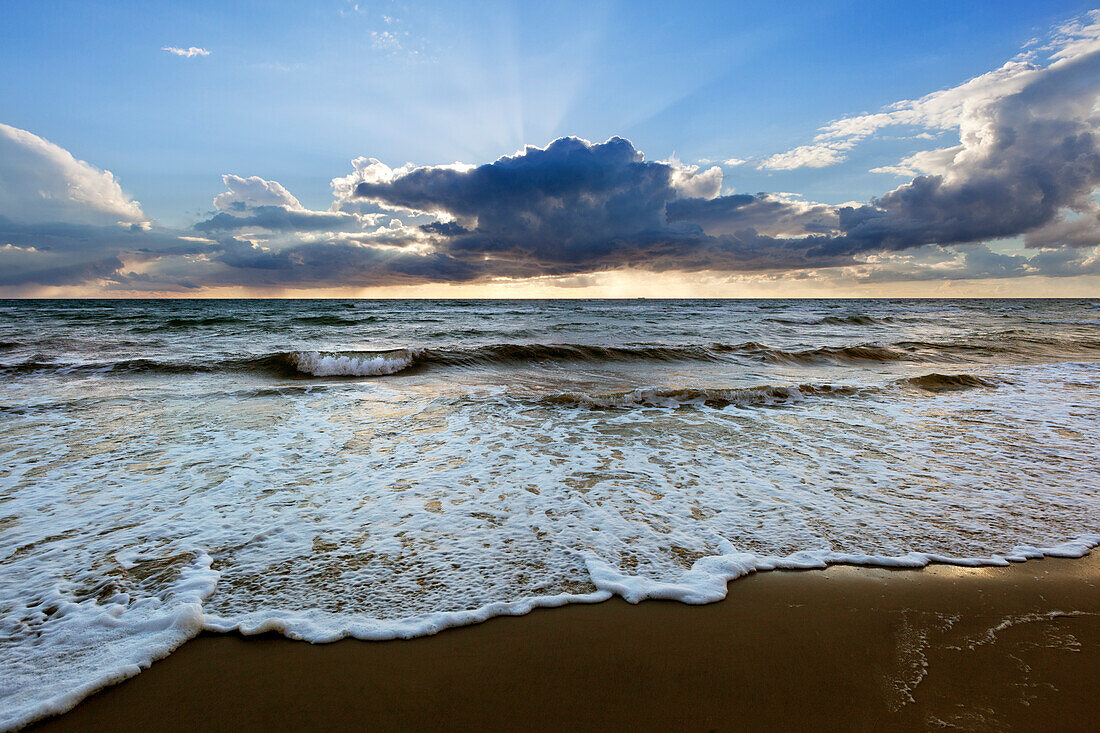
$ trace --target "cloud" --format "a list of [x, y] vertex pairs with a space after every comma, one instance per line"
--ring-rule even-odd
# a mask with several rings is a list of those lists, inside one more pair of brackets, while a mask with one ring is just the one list
[[[960, 145], [913, 155], [892, 172], [914, 175], [913, 180], [865, 204], [831, 207], [773, 194], [718, 196], [720, 168], [701, 172], [674, 162], [647, 162], [628, 141], [617, 137], [598, 145], [567, 137], [470, 170], [407, 166], [397, 171], [375, 168], [354, 189], [355, 196], [370, 202], [431, 213], [457, 223], [463, 233], [449, 233], [439, 247], [457, 257], [490, 257], [499, 272], [571, 274], [610, 268], [743, 270], [843, 266], [866, 253], [896, 251], [931, 245], [946, 247], [1030, 234], [1031, 247], [1089, 246], [1097, 240], [1095, 191], [1100, 184], [1097, 99], [1100, 92], [1100, 49], [1084, 43], [1082, 56], [1060, 51], [1048, 66], [1019, 62], [965, 84], [966, 95], [955, 89], [903, 105], [894, 111], [958, 126]], [[853, 138], [890, 122], [866, 116], [831, 124], [822, 135], [836, 138], [767, 160], [761, 166], [779, 169], [823, 163], [851, 147]]]
[[160, 49], [173, 55], [186, 58], [203, 57], [210, 55], [210, 51], [204, 48], [192, 46], [187, 48], [176, 47], [172, 46], [165, 46]]
[[371, 31], [371, 44], [373, 49], [394, 53], [404, 50], [400, 37], [396, 33], [389, 31]]
[[318, 231], [322, 232], [357, 231], [362, 229], [362, 223], [357, 217], [347, 214], [298, 210], [280, 206], [260, 206], [249, 209], [245, 214], [232, 214], [221, 212], [208, 219], [194, 225], [194, 230], [208, 234], [222, 232], [253, 230], [263, 230], [301, 233]]
[[1100, 205], [1094, 200], [1090, 201], [1086, 200], [1075, 210], [1066, 210], [1061, 212], [1047, 223], [1027, 232], [1025, 239], [1026, 247], [1033, 248], [1092, 247], [1100, 246]]
[[245, 178], [227, 173], [221, 177], [228, 191], [214, 197], [213, 204], [218, 211], [232, 213], [242, 212], [248, 209], [263, 206], [280, 206], [292, 209], [302, 209], [301, 203], [278, 182], [265, 180], [257, 176]]
[[836, 231], [839, 221], [835, 207], [799, 200], [780, 194], [735, 194], [707, 200], [698, 198], [673, 201], [666, 207], [666, 216], [669, 222], [691, 222], [702, 228], [703, 232], [710, 236], [731, 235], [749, 229], [758, 234], [774, 237], [798, 237], [810, 234], [827, 234]]
[[42, 285], [65, 286], [109, 278], [128, 263], [195, 252], [206, 245], [180, 240], [174, 233], [155, 228], [146, 217], [139, 204], [123, 191], [113, 174], [74, 157], [68, 150], [26, 131], [0, 123], [0, 286]]
[[954, 161], [955, 156], [963, 150], [963, 145], [948, 148], [920, 151], [904, 159], [895, 165], [873, 168], [869, 172], [891, 174], [904, 177], [913, 177], [923, 174], [939, 173], [947, 170]]
[[426, 49], [425, 38], [412, 35], [409, 31], [397, 29], [396, 25], [401, 23], [400, 19], [382, 14], [380, 18], [386, 27], [380, 30], [372, 30], [369, 34], [371, 48], [381, 54], [391, 57], [399, 57], [409, 60], [425, 59], [423, 55]]
[[0, 286], [43, 285], [75, 285], [114, 277], [129, 263], [153, 261], [163, 258], [190, 255], [210, 249], [205, 242], [183, 240], [173, 232], [133, 225], [128, 226], [57, 222], [17, 222], [0, 214], [0, 241], [5, 243], [0, 249]]
[[232, 244], [212, 260], [207, 272], [202, 273], [201, 282], [208, 286], [286, 287], [331, 287], [335, 285], [350, 287], [415, 284], [430, 282], [468, 282], [484, 276], [482, 269], [438, 252], [414, 253], [360, 245], [351, 241], [308, 242], [280, 251], [269, 251], [242, 243]]
[[993, 102], [1018, 92], [1042, 72], [1043, 67], [1029, 61], [1013, 60], [998, 69], [979, 76], [953, 88], [937, 91], [915, 100], [901, 100], [878, 112], [847, 117], [832, 121], [820, 129], [812, 144], [771, 156], [761, 167], [784, 169], [803, 167], [824, 167], [846, 161], [848, 151], [886, 127], [908, 126], [941, 131], [957, 130], [969, 114]]
[[[844, 162], [847, 151], [885, 127], [907, 126], [940, 132], [957, 130], [966, 125], [968, 118], [981, 114], [984, 107], [1016, 94], [1052, 69], [1100, 50], [1100, 11], [1091, 11], [1082, 18], [1059, 26], [1052, 33], [1047, 43], [1008, 62], [997, 69], [973, 78], [955, 87], [934, 92], [917, 99], [899, 101], [877, 112], [846, 117], [831, 122], [820, 128], [812, 143], [768, 157], [759, 167], [782, 170], [804, 167], [823, 167]], [[903, 164], [899, 166], [885, 166], [873, 171], [901, 175], [912, 175], [913, 166]], [[1039, 63], [1038, 53], [1046, 51], [1048, 66]], [[916, 135], [915, 139], [933, 139], [926, 130]]]
[[392, 175], [376, 175], [357, 183], [353, 196], [378, 204], [432, 213], [457, 223], [468, 233], [449, 237], [443, 246], [453, 255], [473, 259], [491, 258], [499, 271], [535, 274], [542, 269], [570, 272], [636, 257], [643, 264], [647, 253], [670, 252], [700, 237], [699, 227], [670, 225], [665, 216], [665, 205], [688, 193], [714, 197], [721, 185], [721, 171], [716, 167], [700, 173], [697, 167], [665, 162], [647, 162], [628, 140], [616, 137], [598, 145], [576, 138], [559, 138], [544, 148], [532, 147], [485, 165], [463, 170], [452, 167], [413, 167]]
[[140, 204], [124, 193], [111, 172], [99, 169], [75, 157], [66, 150], [30, 132], [0, 123], [0, 212], [26, 222], [48, 222], [59, 221], [89, 224], [139, 223], [145, 220]]
[[1100, 274], [1100, 250], [1087, 251], [1062, 249], [1038, 252], [1030, 255], [995, 252], [985, 245], [969, 245], [955, 249], [929, 247], [872, 258], [866, 263], [839, 270], [836, 276], [860, 283], [882, 283], [1011, 279], [1032, 276], [1053, 278]]
[[214, 197], [213, 204], [218, 213], [194, 225], [194, 230], [205, 234], [263, 230], [274, 232], [333, 232], [362, 230], [366, 218], [338, 211], [324, 212], [308, 210], [280, 183], [253, 176], [247, 178], [231, 174], [224, 174], [222, 180], [228, 190]]
[[670, 184], [678, 196], [695, 198], [712, 199], [718, 196], [721, 190], [723, 175], [721, 168], [716, 165], [700, 172], [700, 167], [696, 165], [686, 165], [674, 158], [666, 162], [671, 170]]
[[[334, 211], [341, 211], [351, 213], [374, 213], [385, 210], [415, 215], [421, 212], [405, 207], [368, 202], [356, 195], [356, 189], [360, 183], [372, 184], [389, 182], [408, 173], [417, 167], [411, 162], [397, 168], [392, 168], [375, 158], [358, 157], [352, 160], [353, 172], [345, 176], [332, 179], [331, 185], [335, 201], [330, 208]], [[462, 172], [474, 169], [473, 165], [457, 162], [448, 165], [434, 166], [436, 169]]]
[[64, 286], [81, 284], [111, 275], [123, 266], [123, 262], [116, 257], [72, 263], [49, 258], [53, 262], [43, 262], [40, 256], [21, 263], [9, 257], [0, 257], [0, 261], [4, 266], [0, 271], [0, 286], [7, 286], [32, 284], [48, 286]]
[[797, 147], [789, 151], [770, 156], [760, 163], [758, 169], [789, 170], [806, 167], [813, 168], [819, 168], [833, 165], [845, 159], [845, 152], [853, 147], [855, 143], [851, 141], [832, 141]]
[[[1100, 92], [1100, 48], [1080, 57], [1067, 58], [1031, 76], [1028, 83], [1012, 94], [970, 109], [960, 123], [962, 144], [919, 161], [928, 172], [861, 207], [840, 209], [842, 235], [821, 248], [831, 253], [879, 248], [900, 249], [927, 244], [959, 244], [1020, 235], [1049, 226], [1072, 212], [1091, 214], [1080, 227], [1092, 227], [1092, 237], [1096, 237], [1094, 193], [1100, 184], [1100, 151], [1097, 147], [1100, 117], [1095, 106]], [[1057, 243], [1043, 237], [1034, 243], [1041, 246]]]

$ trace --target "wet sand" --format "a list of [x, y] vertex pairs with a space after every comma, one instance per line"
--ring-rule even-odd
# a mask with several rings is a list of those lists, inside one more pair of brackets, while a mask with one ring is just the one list
[[726, 601], [704, 607], [652, 600], [635, 606], [619, 601], [542, 610], [412, 640], [311, 645], [274, 636], [201, 635], [135, 678], [90, 697], [71, 712], [31, 727], [35, 731], [370, 729], [375, 730], [483, 729], [488, 730], [764, 730], [768, 729], [865, 730], [1096, 730], [1100, 714], [1095, 695], [1100, 669], [1100, 551], [1082, 559], [1043, 559], [998, 569], [934, 566], [920, 570], [833, 567], [826, 571], [761, 573], [732, 583]]

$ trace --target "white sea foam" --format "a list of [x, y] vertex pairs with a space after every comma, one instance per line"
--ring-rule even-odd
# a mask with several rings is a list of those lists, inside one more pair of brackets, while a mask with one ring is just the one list
[[200, 632], [204, 624], [202, 601], [213, 591], [218, 574], [210, 569], [210, 556], [200, 555], [175, 570], [168, 585], [147, 595], [122, 581], [114, 592], [100, 598], [84, 597], [73, 587], [81, 582], [102, 585], [103, 577], [91, 572], [81, 579], [56, 577], [47, 562], [7, 564], [0, 586], [6, 600], [15, 595], [16, 603], [5, 607], [0, 626], [0, 648], [3, 654], [0, 679], [0, 730], [14, 729], [44, 716], [66, 712], [92, 692], [135, 675]]
[[821, 567], [836, 562], [915, 568], [933, 562], [1001, 565], [1042, 555], [1081, 556], [1100, 542], [1100, 488], [1097, 483], [1100, 365], [1064, 364], [990, 370], [997, 388], [944, 392], [909, 389], [879, 390], [855, 399], [732, 400], [713, 409], [668, 410], [693, 399], [691, 391], [660, 388], [625, 393], [627, 401], [655, 409], [608, 411], [527, 398], [509, 387], [435, 380], [361, 380], [314, 391], [234, 390], [223, 374], [168, 393], [142, 382], [121, 399], [102, 399], [114, 387], [104, 380], [53, 388], [52, 403], [40, 403], [41, 385], [33, 380], [8, 384], [5, 400], [39, 408], [6, 416], [0, 427], [5, 453], [0, 510], [0, 728], [11, 728], [67, 707], [100, 686], [133, 674], [201, 630], [280, 633], [309, 641], [404, 638], [544, 606], [604, 600], [615, 593], [632, 602], [657, 597], [704, 604], [724, 597], [729, 580], [761, 569]]

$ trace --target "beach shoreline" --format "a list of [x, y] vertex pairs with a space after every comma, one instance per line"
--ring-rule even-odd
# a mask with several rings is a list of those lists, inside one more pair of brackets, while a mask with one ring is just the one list
[[1094, 721], [1093, 687], [1100, 662], [1100, 552], [1079, 559], [1045, 558], [1003, 567], [963, 567], [935, 564], [919, 570], [837, 565], [824, 570], [762, 572], [731, 582], [726, 600], [703, 606], [651, 600], [633, 606], [617, 598], [600, 604], [574, 604], [447, 630], [434, 636], [383, 642], [348, 640], [317, 646], [272, 635], [202, 634], [134, 678], [90, 696], [70, 712], [29, 726], [32, 731], [164, 730], [351, 729], [659, 729], [714, 730], [783, 728], [913, 730], [944, 727], [971, 730], [1087, 730]]

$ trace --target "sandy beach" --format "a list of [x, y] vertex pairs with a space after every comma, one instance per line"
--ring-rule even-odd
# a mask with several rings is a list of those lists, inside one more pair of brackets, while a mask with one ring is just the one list
[[272, 636], [202, 635], [135, 678], [90, 697], [69, 713], [31, 727], [35, 731], [359, 729], [605, 730], [609, 729], [758, 730], [769, 729], [876, 730], [1089, 730], [1095, 725], [1095, 672], [1100, 666], [1100, 553], [1081, 559], [1043, 559], [1001, 568], [966, 568], [938, 565], [915, 571], [835, 566], [825, 571], [763, 572], [731, 583], [726, 601], [701, 607], [653, 600], [634, 606], [621, 601], [547, 609], [410, 640], [312, 645]]

